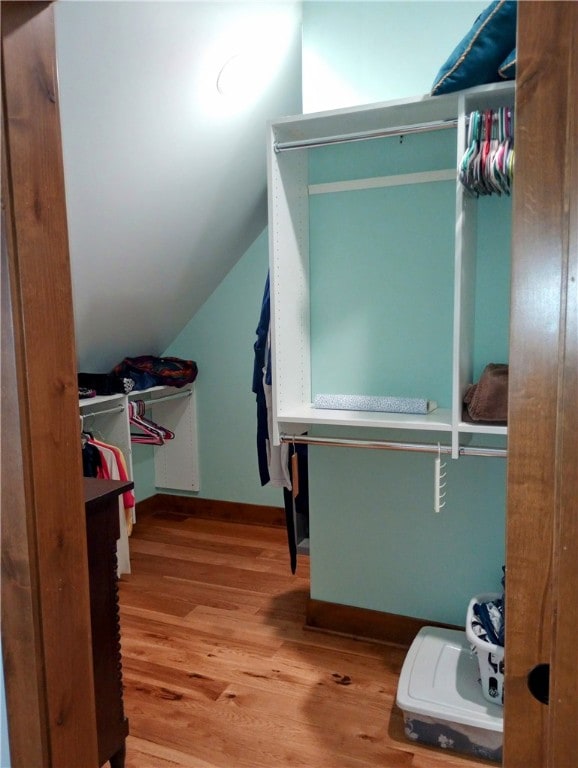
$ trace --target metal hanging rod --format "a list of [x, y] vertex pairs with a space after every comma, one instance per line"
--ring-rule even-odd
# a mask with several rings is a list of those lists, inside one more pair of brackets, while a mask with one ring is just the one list
[[313, 148], [351, 142], [368, 140], [393, 136], [400, 136], [447, 129], [457, 127], [458, 119], [449, 119], [395, 127], [362, 132], [293, 141], [276, 142], [272, 145], [275, 153], [298, 149]]
[[[157, 398], [156, 399], [144, 400], [146, 408], [160, 402], [191, 396], [194, 391], [189, 389], [178, 393]], [[119, 413], [125, 411], [125, 405], [122, 404], [115, 407], [95, 411], [91, 411], [81, 414], [81, 418], [92, 416], [98, 416], [106, 414]], [[131, 395], [136, 395], [139, 391], [132, 391]], [[134, 397], [131, 399], [142, 399]]]
[[[158, 403], [181, 398], [186, 397], [190, 397], [194, 391], [190, 389], [181, 392], [157, 398], [153, 398], [146, 400], [142, 400], [145, 404], [145, 408], [150, 407]], [[131, 395], [135, 395], [139, 393], [136, 392], [131, 392]], [[134, 400], [141, 399], [137, 397], [133, 397]]]
[[[292, 444], [303, 444], [335, 447], [358, 448], [442, 454], [452, 454], [452, 446], [427, 443], [416, 443], [389, 441], [374, 441], [354, 439], [344, 439], [325, 437], [317, 437], [301, 435], [290, 435], [282, 434], [280, 438], [281, 443]], [[468, 456], [484, 456], [506, 458], [508, 449], [493, 448], [477, 446], [463, 446], [458, 449], [459, 455]]]
[[81, 419], [88, 417], [98, 416], [106, 414], [117, 413], [122, 412], [126, 409], [124, 405], [118, 405], [118, 406], [111, 408], [94, 411], [91, 411], [81, 414]]

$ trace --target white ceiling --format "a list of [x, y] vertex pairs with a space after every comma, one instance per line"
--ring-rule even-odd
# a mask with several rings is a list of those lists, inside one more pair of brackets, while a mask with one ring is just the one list
[[[64, 2], [55, 5], [62, 130], [79, 371], [108, 371], [126, 355], [161, 354], [266, 225], [266, 173], [265, 130], [267, 119], [301, 112], [301, 5], [293, 2], [103, 2], [99, 0]], [[234, 101], [221, 95], [215, 87], [220, 68], [232, 56], [238, 63], [248, 50], [257, 60], [258, 70], [247, 77], [251, 92]]]

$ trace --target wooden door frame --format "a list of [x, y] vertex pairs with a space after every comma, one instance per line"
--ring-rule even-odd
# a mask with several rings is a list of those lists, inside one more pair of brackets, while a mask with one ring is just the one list
[[40, 2], [2, 2], [2, 405], [2, 647], [12, 768], [71, 766], [93, 768], [98, 764], [93, 682], [85, 520], [79, 435], [78, 396], [70, 272], [52, 4]]
[[[54, 45], [53, 10], [48, 3], [2, 2], [2, 193], [3, 199], [2, 274], [2, 640], [12, 765], [16, 768], [97, 765], [86, 559], [80, 464], [76, 439], [78, 424], [74, 341]], [[573, 726], [577, 713], [578, 670], [574, 664], [578, 538], [576, 465], [577, 327], [576, 104], [568, 96], [576, 85], [576, 3], [521, 2], [518, 43], [517, 172], [515, 195], [507, 561], [508, 608], [505, 728], [505, 768], [560, 767], [570, 751], [574, 760]], [[526, 676], [537, 661], [552, 663], [551, 707], [539, 704], [527, 694]], [[551, 157], [551, 131], [545, 141], [545, 113], [553, 117], [552, 93], [555, 97], [560, 157]], [[547, 286], [558, 285], [545, 301], [540, 286], [547, 270]], [[542, 176], [532, 177], [529, 170], [539, 162]]]
[[[578, 115], [575, 95], [578, 90], [578, 3], [543, 2], [519, 2], [516, 107], [516, 166], [514, 199], [510, 374], [506, 601], [505, 768], [559, 768], [576, 764], [575, 725], [577, 714], [578, 669], [576, 644], [578, 568], [578, 259]], [[538, 700], [529, 690], [529, 673], [540, 664], [549, 676], [549, 705]]]

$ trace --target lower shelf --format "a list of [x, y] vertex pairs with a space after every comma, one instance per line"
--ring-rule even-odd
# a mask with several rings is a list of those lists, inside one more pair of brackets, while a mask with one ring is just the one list
[[308, 404], [280, 413], [277, 420], [281, 431], [284, 424], [291, 425], [298, 424], [313, 425], [341, 426], [367, 428], [385, 428], [450, 432], [452, 428], [451, 413], [450, 409], [439, 408], [426, 415], [422, 415], [382, 412], [317, 409]]

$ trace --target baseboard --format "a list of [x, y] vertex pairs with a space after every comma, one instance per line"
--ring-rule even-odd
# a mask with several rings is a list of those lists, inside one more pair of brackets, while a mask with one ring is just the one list
[[283, 507], [277, 507], [216, 500], [159, 493], [137, 503], [136, 508], [137, 519], [146, 515], [178, 517], [194, 517], [202, 519], [211, 519], [272, 527], [285, 527], [285, 513]]
[[455, 629], [463, 629], [463, 627], [416, 618], [322, 601], [310, 598], [307, 605], [306, 620], [306, 628], [362, 639], [409, 647], [420, 629], [425, 626], [431, 626]]

